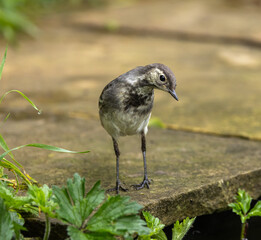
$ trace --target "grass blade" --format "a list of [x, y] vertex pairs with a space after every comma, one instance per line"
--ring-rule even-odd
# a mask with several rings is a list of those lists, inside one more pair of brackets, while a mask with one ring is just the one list
[[2, 97], [0, 99], [0, 105], [2, 101], [6, 96], [7, 95], [12, 92], [16, 92], [18, 93], [26, 100], [31, 104], [34, 109], [38, 111], [38, 114], [42, 113], [41, 112], [41, 110], [37, 108], [37, 107], [25, 94], [18, 90], [12, 90], [8, 91], [2, 95]]
[[[28, 183], [28, 180], [34, 183], [37, 183], [37, 181], [31, 177], [26, 173], [24, 168], [20, 163], [16, 161], [12, 152], [8, 152], [10, 153], [8, 154], [12, 160], [17, 166], [13, 165], [11, 165], [16, 167], [17, 168], [10, 167], [15, 171], [13, 172], [16, 178], [17, 179], [17, 174]], [[2, 147], [4, 151], [9, 151], [9, 149], [4, 139], [0, 133], [0, 147]], [[4, 159], [4, 161], [10, 163], [8, 164], [12, 164], [11, 162], [6, 159]], [[18, 179], [17, 182], [18, 188], [19, 186], [19, 184]], [[0, 162], [0, 166], [1, 164], [3, 162]], [[21, 169], [21, 170], [19, 169], [20, 167]]]
[[[86, 151], [73, 151], [62, 148], [57, 147], [49, 145], [43, 144], [33, 143], [35, 144], [28, 144], [23, 146], [32, 147], [40, 148], [48, 150], [53, 151], [64, 153], [70, 153], [77, 154], [75, 153], [79, 154], [86, 153], [90, 152], [88, 150]], [[0, 158], [1, 160], [1, 155]]]
[[9, 47], [6, 47], [5, 53], [0, 66], [0, 81], [1, 79], [2, 73], [6, 58], [7, 52], [7, 48]]
[[[12, 169], [13, 173], [14, 172], [20, 177], [28, 184], [31, 185], [31, 183], [27, 178], [21, 171], [19, 168], [9, 161], [4, 158], [2, 160], [1, 158], [0, 165], [1, 166], [7, 169]], [[17, 184], [18, 186], [18, 183]]]
[[[2, 147], [5, 152], [8, 151], [9, 151], [9, 149], [2, 135], [0, 133], [0, 147]], [[17, 162], [14, 157], [11, 151], [8, 155], [12, 158], [11, 159], [20, 167], [23, 168], [22, 165]]]
[[3, 122], [4, 124], [6, 122], [10, 115], [10, 113], [8, 113], [4, 119]]
[[71, 153], [76, 154], [76, 153], [80, 154], [84, 153], [88, 153], [90, 151], [83, 151], [79, 152], [77, 151], [73, 151], [57, 147], [49, 145], [43, 144], [33, 143], [35, 144], [29, 144], [23, 145], [16, 147], [4, 152], [4, 153], [0, 155], [0, 161], [8, 154], [13, 151], [26, 147], [34, 147], [48, 150], [57, 152], [66, 153]]

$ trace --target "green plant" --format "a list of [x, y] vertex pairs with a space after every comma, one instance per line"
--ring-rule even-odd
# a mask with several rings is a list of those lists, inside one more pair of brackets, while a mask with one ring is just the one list
[[25, 197], [17, 196], [13, 189], [9, 187], [6, 183], [0, 181], [0, 240], [10, 240], [15, 235], [17, 240], [22, 238], [20, 230], [24, 230], [24, 220], [18, 212], [29, 212], [36, 215], [41, 211], [45, 214], [46, 220], [45, 234], [43, 239], [46, 240], [49, 238], [50, 230], [50, 222], [49, 218], [58, 218], [68, 225], [67, 229], [70, 240], [81, 239], [88, 240], [111, 239], [115, 239], [115, 236], [121, 236], [125, 239], [133, 239], [132, 235], [136, 233], [141, 235], [150, 234], [150, 229], [146, 227], [146, 223], [137, 215], [142, 206], [135, 202], [130, 201], [129, 197], [119, 195], [106, 197], [105, 192], [100, 186], [98, 181], [88, 193], [85, 192], [85, 178], [81, 178], [78, 174], [74, 174], [73, 179], [67, 179], [67, 186], [60, 188], [54, 185], [51, 190], [47, 185], [40, 187], [30, 185]]
[[32, 204], [38, 206], [39, 210], [45, 214], [45, 232], [43, 240], [48, 240], [50, 233], [51, 230], [50, 217], [54, 218], [57, 215], [53, 212], [57, 209], [58, 205], [53, 201], [52, 194], [52, 189], [51, 189], [46, 185], [41, 186], [43, 187], [34, 186], [36, 185], [33, 185], [29, 186], [28, 194], [30, 197], [31, 202], [32, 200]]
[[37, 208], [31, 205], [31, 198], [28, 196], [18, 196], [14, 189], [7, 185], [5, 182], [1, 181], [0, 182], [0, 198], [4, 200], [7, 208], [11, 211], [22, 212], [28, 212], [33, 214], [37, 214]]
[[172, 240], [182, 240], [183, 238], [189, 230], [194, 222], [196, 218], [189, 219], [187, 216], [186, 220], [185, 218], [180, 224], [178, 220], [174, 225], [173, 229], [172, 230]]
[[246, 192], [244, 191], [246, 190], [239, 189], [237, 195], [236, 197], [235, 195], [235, 201], [237, 202], [231, 203], [227, 206], [231, 207], [233, 212], [240, 216], [241, 221], [242, 225], [241, 232], [241, 240], [246, 239], [247, 231], [246, 232], [247, 228], [248, 225], [247, 220], [254, 216], [261, 216], [261, 201], [258, 201], [252, 209], [251, 207], [252, 197]]
[[150, 232], [148, 228], [143, 225], [147, 224], [137, 215], [142, 206], [135, 202], [131, 202], [129, 197], [117, 195], [118, 196], [110, 196], [105, 200], [105, 191], [100, 188], [100, 182], [97, 182], [90, 191], [86, 195], [85, 188], [85, 179], [80, 177], [78, 174], [75, 174], [73, 179], [68, 179], [66, 187], [58, 188], [60, 187], [53, 186], [53, 191], [55, 196], [55, 200], [58, 204], [59, 208], [57, 211], [57, 217], [67, 224], [68, 224], [68, 229], [67, 227], [68, 234], [72, 240], [87, 239], [97, 239], [95, 240], [104, 239], [115, 239], [115, 236], [122, 236], [126, 239], [132, 239], [132, 235], [135, 233], [141, 234], [147, 234]]
[[38, 215], [42, 211], [45, 215], [46, 222], [45, 223], [45, 229], [44, 240], [46, 240], [49, 238], [50, 230], [50, 217], [55, 217], [55, 209], [57, 209], [57, 204], [53, 200], [52, 190], [46, 185], [39, 187], [34, 185], [30, 186], [25, 196], [18, 196], [16, 192], [4, 182], [0, 180], [0, 209], [1, 215], [3, 214], [5, 218], [0, 218], [0, 226], [4, 226], [8, 224], [11, 227], [4, 230], [0, 228], [0, 239], [9, 240], [15, 235], [17, 239], [23, 239], [20, 230], [27, 230], [23, 227], [24, 223], [24, 220], [20, 214], [26, 212], [30, 213], [34, 215]]
[[82, 5], [86, 5], [92, 7], [102, 6], [106, 4], [107, 0], [36, 0], [0, 0], [0, 34], [9, 42], [15, 43], [17, 39], [17, 33], [21, 32], [33, 37], [37, 35], [39, 31], [34, 22], [35, 18], [42, 15], [46, 13], [56, 12], [58, 10], [71, 10], [75, 7], [76, 8]]
[[[153, 216], [148, 212], [143, 212], [143, 215], [146, 221], [147, 225], [151, 230], [151, 232], [147, 235], [143, 235], [139, 236], [138, 240], [167, 240], [167, 238], [163, 230], [165, 226], [165, 225], [161, 223], [159, 219]], [[185, 235], [191, 227], [195, 220], [195, 218], [190, 219], [186, 217], [181, 223], [178, 221], [175, 223], [173, 228], [172, 229], [172, 240], [182, 240]]]
[[145, 240], [156, 239], [160, 239], [164, 240], [167, 239], [165, 234], [163, 231], [163, 227], [164, 229], [165, 225], [161, 223], [159, 219], [150, 214], [149, 212], [143, 211], [142, 213], [146, 222], [148, 227], [151, 231], [148, 235], [140, 235], [138, 238], [138, 240]]
[[[105, 191], [101, 189], [99, 180], [87, 194], [85, 188], [85, 178], [82, 178], [76, 173], [72, 179], [68, 179], [66, 186], [62, 187], [53, 186], [51, 190], [47, 185], [40, 187], [34, 185], [30, 186], [25, 196], [18, 196], [17, 193], [4, 182], [0, 180], [0, 239], [9, 240], [14, 236], [18, 239], [22, 239], [21, 230], [25, 230], [24, 226], [24, 220], [20, 214], [26, 212], [36, 215], [43, 211], [46, 220], [45, 225], [45, 229], [44, 240], [48, 240], [51, 231], [50, 218], [56, 218], [67, 224], [67, 231], [70, 240], [89, 240], [116, 239], [115, 237], [121, 237], [127, 240], [132, 240], [135, 234], [139, 234], [138, 240], [168, 240], [163, 230], [165, 225], [161, 223], [159, 219], [153, 216], [148, 212], [143, 212], [146, 223], [137, 215], [142, 206], [135, 202], [130, 201], [129, 197], [117, 195], [115, 196], [105, 196]], [[181, 240], [194, 222], [195, 218], [191, 219], [187, 218], [182, 222], [176, 221], [172, 230], [172, 240]]]
[[[17, 213], [13, 212], [13, 213], [8, 211], [4, 203], [3, 199], [0, 198], [0, 239], [3, 240], [10, 240], [15, 232], [16, 238], [16, 239], [20, 239], [20, 230], [24, 228], [23, 227], [24, 222], [19, 220]], [[20, 222], [20, 224], [14, 224], [17, 223]]]
[[17, 196], [12, 188], [8, 186], [5, 182], [1, 181], [0, 182], [0, 236], [0, 240], [10, 240], [14, 235], [16, 239], [23, 239], [20, 231], [26, 229], [22, 226], [24, 225], [24, 220], [18, 212], [29, 212], [35, 214], [38, 212], [36, 207], [32, 205], [30, 197], [26, 196]]

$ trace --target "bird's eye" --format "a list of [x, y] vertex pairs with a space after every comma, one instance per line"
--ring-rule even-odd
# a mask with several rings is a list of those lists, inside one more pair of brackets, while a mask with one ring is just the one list
[[164, 82], [166, 79], [164, 75], [160, 75], [160, 80]]

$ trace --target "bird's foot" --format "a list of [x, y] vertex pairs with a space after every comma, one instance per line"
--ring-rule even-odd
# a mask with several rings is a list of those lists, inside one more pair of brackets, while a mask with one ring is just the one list
[[119, 191], [127, 192], [129, 190], [127, 188], [123, 187], [120, 181], [118, 182], [116, 182], [116, 187], [109, 189], [106, 190], [106, 192], [112, 192], [116, 191], [116, 194], [119, 194]]
[[149, 190], [149, 186], [151, 182], [151, 180], [149, 180], [146, 176], [143, 181], [139, 184], [133, 185], [131, 186], [133, 187], [137, 190], [139, 190], [145, 187], [146, 186]]

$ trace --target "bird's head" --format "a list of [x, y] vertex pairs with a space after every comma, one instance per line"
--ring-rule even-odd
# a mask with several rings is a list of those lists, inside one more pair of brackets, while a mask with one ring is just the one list
[[155, 64], [151, 64], [144, 67], [148, 69], [148, 71], [146, 73], [146, 79], [149, 83], [149, 84], [158, 89], [165, 91], [169, 93], [178, 101], [178, 99], [177, 95], [175, 91], [176, 87], [176, 79], [174, 74], [173, 73], [166, 65], [158, 63], [153, 63]]

